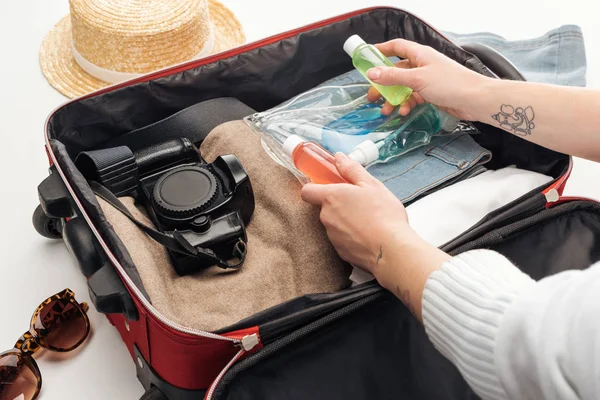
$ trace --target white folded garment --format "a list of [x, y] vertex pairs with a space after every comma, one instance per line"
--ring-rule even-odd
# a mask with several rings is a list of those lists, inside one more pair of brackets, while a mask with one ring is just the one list
[[[413, 203], [406, 208], [410, 225], [420, 236], [431, 244], [438, 247], [457, 237], [474, 225], [491, 212], [505, 205], [532, 190], [552, 180], [549, 176], [511, 166], [499, 170], [489, 171], [439, 190]], [[374, 279], [372, 275], [355, 267], [349, 279], [356, 285]]]

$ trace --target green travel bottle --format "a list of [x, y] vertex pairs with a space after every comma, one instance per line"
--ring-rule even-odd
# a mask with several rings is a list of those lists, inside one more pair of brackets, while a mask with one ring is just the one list
[[367, 76], [367, 71], [372, 68], [381, 66], [394, 67], [396, 66], [375, 47], [375, 46], [368, 44], [357, 35], [353, 35], [347, 39], [343, 46], [344, 50], [350, 55], [354, 66], [378, 91], [391, 105], [398, 106], [408, 99], [412, 93], [412, 89], [404, 86], [387, 86], [379, 85], [371, 81]]

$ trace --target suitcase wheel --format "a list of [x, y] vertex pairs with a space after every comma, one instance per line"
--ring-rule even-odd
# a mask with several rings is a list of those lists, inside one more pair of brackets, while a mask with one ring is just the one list
[[60, 239], [62, 236], [62, 220], [59, 218], [54, 218], [47, 216], [41, 205], [38, 205], [33, 214], [32, 218], [32, 222], [35, 229], [38, 233], [44, 237], [51, 239]]

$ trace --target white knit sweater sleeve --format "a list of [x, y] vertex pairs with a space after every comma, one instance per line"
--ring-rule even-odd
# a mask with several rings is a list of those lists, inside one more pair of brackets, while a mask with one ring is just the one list
[[567, 271], [543, 279], [537, 282], [521, 272], [504, 256], [490, 250], [474, 250], [454, 257], [431, 275], [426, 284], [423, 296], [423, 320], [427, 334], [439, 351], [455, 364], [465, 379], [478, 395], [485, 399], [600, 399], [600, 263], [582, 271]]

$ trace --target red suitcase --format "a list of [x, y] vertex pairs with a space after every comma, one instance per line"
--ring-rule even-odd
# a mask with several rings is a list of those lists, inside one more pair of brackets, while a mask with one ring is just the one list
[[[513, 66], [489, 48], [475, 44], [460, 48], [413, 14], [394, 8], [370, 8], [335, 17], [199, 60], [189, 62], [110, 87], [66, 103], [51, 114], [46, 123], [46, 149], [50, 162], [50, 175], [39, 187], [41, 206], [33, 218], [38, 231], [48, 237], [63, 237], [88, 280], [90, 293], [98, 311], [105, 313], [119, 332], [137, 366], [139, 379], [148, 391], [147, 397], [176, 399], [207, 398], [370, 398], [385, 397], [386, 390], [402, 398], [460, 398], [473, 396], [458, 373], [429, 343], [422, 329], [396, 301], [373, 282], [337, 293], [301, 297], [212, 333], [183, 327], [162, 316], [146, 299], [127, 271], [134, 267], [122, 243], [108, 225], [89, 186], [72, 161], [79, 151], [94, 149], [113, 136], [145, 126], [199, 101], [222, 96], [236, 96], [256, 110], [268, 108], [352, 68], [340, 44], [355, 32], [371, 43], [402, 37], [429, 45], [479, 73], [503, 78], [523, 79]], [[488, 126], [479, 126], [483, 133], [478, 139], [493, 152], [495, 166], [514, 164], [553, 176], [553, 182], [499, 209], [443, 248], [453, 254], [474, 247], [493, 247], [498, 230], [509, 230], [511, 235], [534, 226], [584, 212], [600, 220], [598, 204], [588, 200], [560, 197], [573, 165], [570, 157], [538, 146]], [[362, 371], [352, 366], [369, 352], [375, 352], [379, 362], [371, 367], [382, 379], [378, 382], [365, 382]], [[596, 261], [600, 256], [592, 244], [585, 261]], [[288, 386], [290, 391], [267, 390], [277, 381]], [[538, 270], [531, 265], [531, 274], [540, 277], [557, 270]], [[389, 370], [405, 371], [405, 378], [395, 379]], [[594, 242], [599, 242], [600, 230], [589, 228]], [[327, 63], [313, 62], [327, 51]], [[369, 349], [359, 344], [377, 337]], [[249, 73], [257, 79], [251, 82], [241, 79]], [[376, 321], [371, 311], [375, 306], [380, 311]], [[401, 366], [394, 353], [405, 355]], [[348, 392], [348, 381], [354, 381], [354, 388]], [[585, 269], [584, 261], [573, 266]], [[292, 365], [303, 366], [292, 372]], [[346, 343], [342, 338], [356, 338]], [[436, 385], [424, 384], [436, 380]]]

